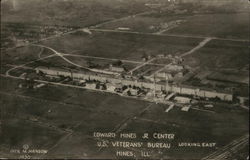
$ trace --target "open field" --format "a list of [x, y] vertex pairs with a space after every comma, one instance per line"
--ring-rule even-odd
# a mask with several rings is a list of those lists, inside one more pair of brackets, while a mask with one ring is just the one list
[[82, 27], [88, 27], [98, 25], [112, 21], [116, 21], [117, 19], [124, 18], [131, 15], [135, 15], [139, 13], [149, 12], [151, 9], [145, 6], [143, 2], [135, 0], [127, 1], [99, 0], [87, 0], [61, 1], [49, 1], [37, 0], [35, 1], [31, 0], [21, 1], [3, 0], [1, 4], [1, 9], [2, 13], [1, 20], [1, 29], [1, 49], [14, 48], [21, 45], [26, 45], [30, 42], [33, 42], [37, 40], [59, 35]]
[[[8, 119], [3, 122], [5, 122], [2, 127], [3, 127], [3, 136], [1, 136], [1, 144], [9, 145], [9, 149], [12, 148], [17, 148], [22, 147], [23, 144], [28, 144], [30, 147], [47, 148], [57, 141], [62, 135], [61, 133], [49, 128], [36, 125], [31, 122], [19, 119], [16, 119], [12, 117], [12, 119]], [[15, 130], [20, 130], [20, 132], [12, 132]], [[31, 129], [34, 132], [30, 132]]]
[[218, 81], [222, 81], [234, 83], [249, 84], [249, 73], [247, 72], [234, 72], [230, 71], [232, 72], [220, 71], [222, 72], [214, 72], [206, 77], [212, 80]]
[[248, 58], [249, 60], [249, 53], [248, 42], [232, 42], [220, 40], [213, 40], [209, 42], [208, 43], [208, 44], [202, 48], [198, 50], [192, 54], [185, 57], [185, 63], [193, 67], [198, 66], [201, 68], [212, 68], [217, 69], [215, 68], [226, 69], [241, 69], [248, 65], [249, 65]]
[[[46, 55], [47, 54], [46, 52], [51, 52], [46, 50], [45, 51], [38, 47], [32, 46], [27, 46], [25, 47], [20, 47], [13, 50], [10, 50], [5, 53], [3, 53], [1, 59], [2, 57], [2, 62], [6, 64], [10, 63], [11, 64], [20, 65], [29, 62], [33, 60], [37, 60], [38, 58], [39, 53], [42, 52]], [[49, 54], [51, 53], [47, 53]]]
[[[85, 135], [80, 132], [75, 132], [62, 142], [50, 152], [45, 156], [42, 158], [52, 158], [59, 159], [57, 158], [80, 159], [88, 159], [91, 157], [92, 159], [94, 155], [95, 156], [101, 157], [99, 153], [97, 156], [98, 147], [96, 145], [96, 140], [92, 139], [92, 137], [88, 136]], [[106, 157], [108, 156], [103, 156]]]
[[182, 24], [177, 27], [165, 32], [165, 34], [171, 34], [192, 35], [199, 35], [211, 37], [233, 38], [236, 38], [249, 39], [249, 35], [246, 33], [249, 33], [249, 14], [247, 13], [228, 13], [230, 14], [224, 13], [220, 14], [212, 14], [196, 15], [192, 17], [189, 18], [186, 22]]
[[[6, 119], [2, 119], [4, 123], [1, 124], [2, 131], [0, 139], [0, 143], [1, 149], [0, 153], [7, 158], [8, 157], [13, 159], [14, 158], [19, 159], [22, 154], [12, 153], [9, 152], [13, 149], [22, 149], [24, 144], [25, 145], [29, 145], [30, 149], [37, 149], [46, 150], [55, 144], [63, 135], [63, 134], [57, 131], [45, 126], [38, 125], [31, 121], [16, 118], [16, 116], [11, 116]], [[29, 154], [33, 157], [35, 157], [39, 155], [40, 154], [32, 153], [34, 154]], [[3, 103], [1, 99], [1, 101], [1, 106]]]
[[177, 15], [153, 13], [155, 12], [135, 17], [131, 17], [122, 21], [117, 22], [113, 22], [103, 25], [98, 28], [103, 29], [119, 30], [119, 28], [126, 28], [126, 30], [135, 32], [150, 33], [169, 34], [197, 36], [211, 37], [230, 38], [248, 39], [249, 38], [247, 33], [249, 32], [249, 13], [231, 13], [227, 14], [223, 13], [199, 14], [186, 15], [184, 14]]
[[[45, 41], [42, 44], [50, 47], [60, 52], [68, 54], [76, 54], [86, 56], [93, 56], [97, 57], [110, 58], [141, 61], [142, 57], [146, 55], [155, 56], [159, 54], [165, 54], [180, 55], [190, 50], [199, 44], [202, 40], [198, 38], [186, 38], [150, 35], [138, 35], [126, 33], [114, 33], [94, 32], [90, 35], [85, 33], [77, 34], [72, 34], [51, 40]], [[247, 42], [241, 42], [217, 40], [212, 40], [203, 47], [191, 54], [184, 57], [184, 63], [193, 67], [199, 66], [201, 68], [223, 68], [240, 69], [245, 68], [248, 63], [248, 58], [249, 56], [248, 51]], [[44, 57], [53, 53], [47, 49], [44, 49], [34, 46], [23, 47], [8, 51], [3, 57], [5, 63], [13, 64], [16, 61], [24, 63], [36, 59], [36, 57]], [[93, 60], [90, 58], [84, 57], [80, 58], [68, 56], [73, 62], [84, 64], [91, 61], [105, 65], [114, 60], [105, 60], [97, 59]], [[44, 60], [49, 63], [62, 64], [68, 65], [57, 57]], [[57, 59], [58, 63], [51, 60], [53, 59]]]
[[98, 28], [104, 29], [119, 30], [119, 28], [125, 28], [129, 31], [141, 32], [146, 33], [155, 33], [166, 30], [170, 29], [172, 27], [177, 27], [179, 24], [176, 25], [172, 23], [179, 20], [182, 21], [181, 23], [185, 23], [184, 22], [189, 16], [181, 15], [167, 15], [156, 17], [149, 14], [133, 17], [131, 17], [122, 21], [116, 22], [112, 22], [101, 26]]
[[124, 59], [133, 60], [140, 60], [145, 55], [171, 54], [179, 54], [188, 51], [198, 44], [202, 40], [198, 38], [183, 38], [162, 36], [146, 35], [138, 35], [126, 33], [112, 33], [94, 32], [90, 35], [83, 33], [78, 33], [69, 35], [51, 40], [46, 41], [42, 43], [42, 44], [50, 47], [58, 51], [65, 53], [71, 53], [83, 55], [87, 55], [99, 57]]
[[43, 0], [35, 0], [37, 1], [29, 0], [24, 1], [16, 1], [16, 5], [14, 6], [8, 1], [2, 3], [2, 10], [3, 14], [2, 21], [7, 22], [19, 22], [31, 24], [53, 25], [85, 27], [91, 25], [93, 25], [110, 20], [126, 16], [137, 13], [143, 12], [148, 10], [144, 3], [139, 1], [124, 1], [102, 0], [88, 0], [80, 1], [82, 0], [77, 0], [72, 3], [72, 1], [49, 1], [45, 3]]

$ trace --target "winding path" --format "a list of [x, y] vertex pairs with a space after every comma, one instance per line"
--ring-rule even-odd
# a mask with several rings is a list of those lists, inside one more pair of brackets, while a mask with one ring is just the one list
[[31, 45], [45, 48], [51, 50], [54, 54], [54, 55], [58, 56], [64, 60], [65, 61], [74, 66], [88, 70], [94, 72], [99, 73], [110, 74], [115, 75], [119, 75], [121, 74], [117, 73], [106, 71], [95, 69], [93, 69], [86, 67], [80, 65], [75, 63], [64, 57], [66, 55], [63, 53], [59, 52], [52, 48], [47, 46], [36, 44], [31, 44]]

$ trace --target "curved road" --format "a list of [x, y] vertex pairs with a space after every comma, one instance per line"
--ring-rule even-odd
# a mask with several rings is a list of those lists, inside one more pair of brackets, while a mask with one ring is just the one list
[[42, 45], [36, 44], [31, 44], [31, 45], [40, 47], [45, 48], [51, 50], [54, 54], [55, 55], [60, 57], [61, 58], [65, 61], [74, 66], [88, 70], [94, 72], [99, 73], [110, 74], [115, 75], [119, 75], [121, 74], [117, 73], [101, 70], [88, 68], [89, 67], [85, 67], [75, 63], [64, 57], [65, 54], [63, 53], [61, 53], [50, 47]]

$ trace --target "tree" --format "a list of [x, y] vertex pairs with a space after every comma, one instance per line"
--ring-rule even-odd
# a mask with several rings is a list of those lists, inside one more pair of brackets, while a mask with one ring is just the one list
[[124, 86], [123, 85], [122, 90], [125, 90], [129, 87], [125, 86]]
[[129, 91], [127, 91], [128, 96], [132, 96], [131, 92]]
[[113, 65], [120, 66], [123, 64], [121, 60], [117, 60], [117, 61], [113, 63]]

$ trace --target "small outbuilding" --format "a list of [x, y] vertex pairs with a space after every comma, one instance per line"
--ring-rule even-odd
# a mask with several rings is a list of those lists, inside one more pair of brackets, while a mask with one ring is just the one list
[[174, 102], [175, 101], [178, 103], [186, 104], [191, 102], [191, 99], [190, 98], [177, 96], [177, 97], [174, 98]]

